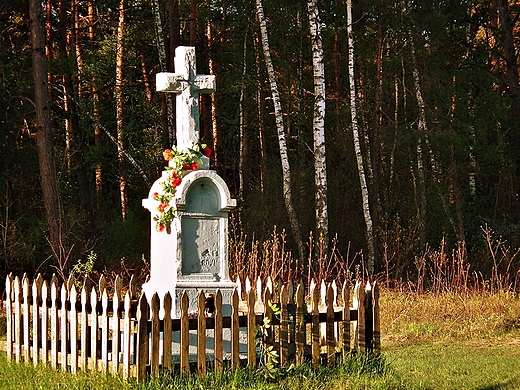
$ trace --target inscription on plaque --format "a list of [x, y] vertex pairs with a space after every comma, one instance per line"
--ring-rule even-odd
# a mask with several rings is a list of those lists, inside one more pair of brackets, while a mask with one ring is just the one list
[[219, 228], [219, 219], [205, 219], [189, 217], [185, 216], [182, 220], [183, 251], [182, 276], [201, 274], [210, 274], [213, 276], [219, 273], [219, 243], [220, 239]]

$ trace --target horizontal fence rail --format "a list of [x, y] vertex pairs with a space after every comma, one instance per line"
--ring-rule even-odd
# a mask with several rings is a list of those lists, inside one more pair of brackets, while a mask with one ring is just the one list
[[48, 283], [39, 275], [31, 283], [27, 277], [20, 278], [9, 275], [6, 280], [7, 356], [9, 361], [42, 362], [56, 368], [73, 372], [92, 370], [121, 374], [124, 378], [135, 377], [141, 382], [149, 375], [157, 375], [161, 369], [174, 369], [183, 374], [193, 370], [204, 376], [208, 369], [222, 370], [224, 366], [236, 367], [241, 364], [254, 366], [274, 355], [281, 364], [310, 362], [314, 365], [329, 364], [353, 351], [372, 352], [378, 355], [380, 351], [378, 286], [357, 282], [352, 292], [347, 280], [339, 289], [336, 283], [316, 285], [313, 281], [309, 286], [267, 282], [264, 287], [259, 279], [253, 288], [247, 279], [244, 288], [239, 280], [231, 298], [229, 315], [223, 316], [222, 294], [218, 291], [212, 296], [200, 291], [197, 297], [197, 312], [188, 312], [189, 298], [185, 292], [180, 299], [180, 318], [171, 318], [172, 298], [168, 292], [161, 300], [156, 293], [150, 300], [143, 294], [138, 298], [133, 280], [123, 292], [121, 279], [117, 276], [110, 292], [103, 275], [96, 288], [70, 279], [60, 285], [56, 276]]

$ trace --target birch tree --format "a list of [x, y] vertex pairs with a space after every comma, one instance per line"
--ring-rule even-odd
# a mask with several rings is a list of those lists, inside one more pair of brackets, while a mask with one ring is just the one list
[[326, 149], [325, 144], [325, 112], [326, 106], [325, 83], [325, 69], [323, 55], [323, 48], [321, 28], [317, 0], [309, 0], [307, 4], [308, 8], [310, 31], [311, 35], [314, 87], [313, 131], [315, 179], [316, 193], [316, 232], [327, 249], [329, 240], [328, 233], [327, 183]]
[[121, 215], [123, 220], [126, 220], [127, 212], [127, 208], [126, 177], [123, 166], [124, 154], [124, 140], [123, 117], [123, 93], [122, 89], [123, 81], [123, 62], [124, 48], [123, 43], [125, 19], [125, 0], [120, 0], [119, 7], [119, 15], [116, 40], [116, 57], [115, 92], [116, 117], [117, 137], [117, 142], [119, 166], [119, 188], [121, 208]]
[[288, 215], [293, 235], [298, 247], [300, 265], [304, 264], [305, 252], [299, 223], [293, 203], [291, 185], [291, 173], [287, 148], [283, 115], [277, 81], [272, 60], [271, 58], [266, 20], [264, 14], [262, 0], [256, 0], [257, 15], [260, 27], [262, 47], [268, 74], [274, 108], [276, 126], [277, 130], [282, 171], [282, 187], [285, 205]]
[[370, 209], [369, 194], [365, 173], [363, 157], [361, 149], [359, 131], [356, 98], [355, 72], [354, 63], [354, 38], [352, 24], [352, 0], [347, 0], [347, 26], [348, 48], [348, 68], [350, 91], [350, 108], [352, 125], [353, 139], [361, 190], [363, 209], [366, 230], [367, 248], [367, 271], [372, 275], [375, 269], [375, 251], [373, 227]]

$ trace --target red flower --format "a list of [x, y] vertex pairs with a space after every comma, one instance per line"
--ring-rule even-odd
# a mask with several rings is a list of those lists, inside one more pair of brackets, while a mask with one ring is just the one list
[[211, 155], [212, 151], [207, 145], [202, 152], [204, 156], [208, 157], [208, 159]]
[[174, 177], [172, 181], [172, 185], [175, 187], [179, 186], [181, 184], [182, 180], [182, 179], [178, 177]]
[[191, 170], [195, 171], [195, 169], [196, 171], [198, 167], [198, 163], [197, 162], [193, 162], [192, 164], [191, 162]]
[[165, 201], [167, 202], [162, 202], [158, 207], [158, 211], [163, 212], [164, 212], [165, 208], [169, 205], [169, 202]]
[[159, 232], [163, 232], [165, 229], [165, 225], [158, 223], [156, 225], [156, 231]]
[[159, 194], [158, 192], [154, 192], [153, 197], [154, 200], [158, 200], [159, 198]]

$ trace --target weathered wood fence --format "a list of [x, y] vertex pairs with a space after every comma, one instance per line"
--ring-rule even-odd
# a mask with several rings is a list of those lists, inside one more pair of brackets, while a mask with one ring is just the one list
[[181, 316], [177, 319], [170, 318], [172, 300], [168, 293], [162, 300], [154, 294], [150, 304], [144, 295], [137, 299], [132, 282], [123, 294], [121, 279], [117, 276], [110, 295], [103, 276], [97, 289], [86, 284], [78, 290], [73, 278], [60, 286], [55, 276], [49, 284], [40, 275], [31, 283], [27, 277], [20, 278], [9, 275], [6, 280], [7, 356], [9, 361], [42, 362], [71, 372], [93, 370], [123, 374], [124, 378], [135, 377], [141, 382], [149, 375], [157, 375], [160, 369], [178, 369], [182, 375], [192, 369], [205, 376], [207, 369], [221, 370], [225, 365], [235, 367], [242, 363], [255, 366], [265, 359], [267, 347], [278, 355], [280, 364], [310, 362], [314, 365], [332, 362], [351, 351], [370, 351], [376, 354], [380, 352], [378, 287], [357, 283], [352, 293], [348, 281], [339, 289], [335, 283], [316, 285], [312, 282], [306, 292], [303, 282], [296, 286], [277, 284], [279, 291], [273, 291], [273, 283], [269, 280], [264, 287], [259, 280], [254, 288], [248, 280], [243, 289], [240, 281], [232, 297], [230, 316], [222, 316], [222, 294], [217, 292], [208, 305], [208, 296], [202, 292], [198, 295], [198, 313], [188, 313], [188, 297], [185, 292], [181, 299]]

